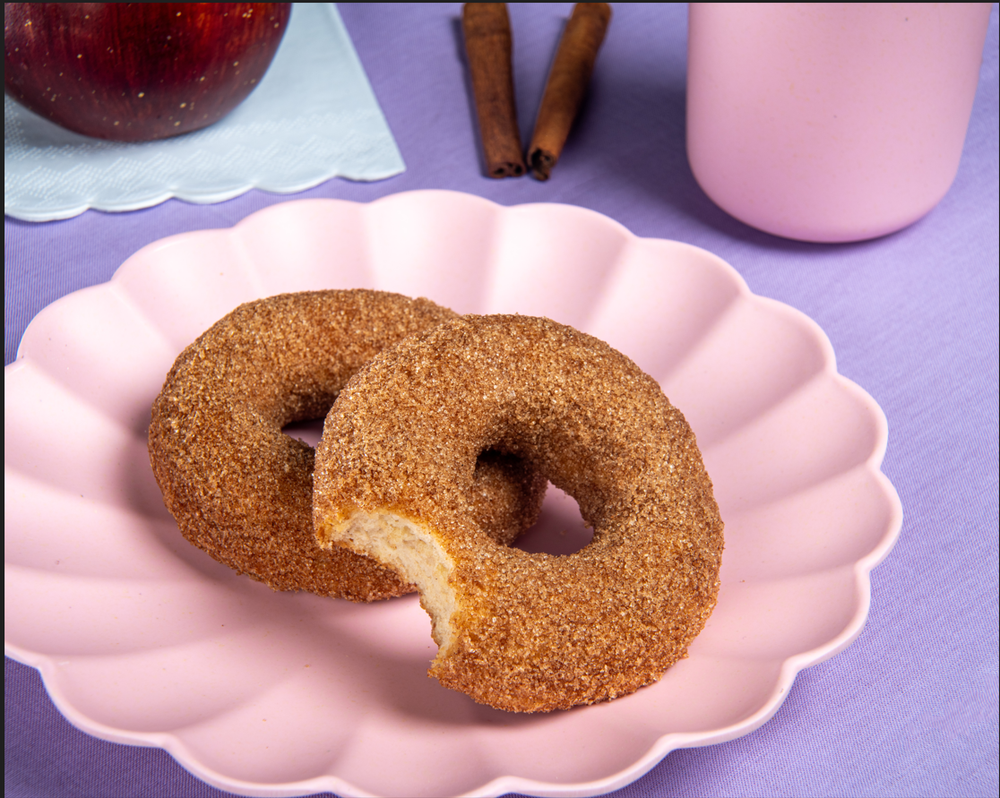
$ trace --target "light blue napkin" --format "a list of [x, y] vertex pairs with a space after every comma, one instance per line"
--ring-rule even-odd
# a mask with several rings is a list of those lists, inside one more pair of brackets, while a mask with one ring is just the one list
[[208, 128], [166, 140], [136, 144], [108, 142], [69, 132], [4, 97], [5, 137], [5, 214], [24, 220], [43, 221], [72, 217], [90, 208], [111, 211], [128, 211], [151, 206], [173, 197], [200, 204], [227, 200], [254, 188], [280, 193], [298, 192], [336, 176], [365, 181], [385, 178], [402, 172], [406, 167], [334, 4], [295, 4], [284, 39], [267, 74], [249, 98], [227, 117]]

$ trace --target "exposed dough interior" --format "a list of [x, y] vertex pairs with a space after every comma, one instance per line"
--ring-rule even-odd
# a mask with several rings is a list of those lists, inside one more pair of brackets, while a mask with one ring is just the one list
[[397, 572], [403, 580], [417, 586], [421, 596], [421, 605], [432, 618], [432, 636], [443, 654], [453, 638], [452, 619], [457, 607], [457, 598], [449, 580], [455, 566], [452, 559], [436, 541], [427, 528], [404, 517], [388, 512], [371, 513], [358, 512], [331, 534], [331, 538], [355, 551], [369, 556]]

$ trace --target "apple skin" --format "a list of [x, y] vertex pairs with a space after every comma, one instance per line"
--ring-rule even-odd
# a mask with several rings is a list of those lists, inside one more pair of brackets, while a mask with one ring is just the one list
[[5, 93], [36, 113], [72, 131], [97, 138], [128, 142], [162, 139], [207, 127], [235, 109], [259, 83], [279, 46], [292, 10], [290, 3], [5, 3]]

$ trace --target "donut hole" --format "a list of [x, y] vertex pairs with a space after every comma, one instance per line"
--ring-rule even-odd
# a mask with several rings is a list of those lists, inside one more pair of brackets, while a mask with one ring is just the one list
[[324, 418], [308, 420], [298, 421], [290, 423], [282, 428], [283, 434], [300, 441], [310, 447], [315, 449], [318, 445], [322, 435], [324, 423]]
[[549, 482], [538, 519], [511, 547], [530, 553], [544, 553], [552, 555], [564, 556], [574, 554], [589, 545], [593, 539], [594, 530], [588, 527], [582, 517], [578, 504], [571, 496]]

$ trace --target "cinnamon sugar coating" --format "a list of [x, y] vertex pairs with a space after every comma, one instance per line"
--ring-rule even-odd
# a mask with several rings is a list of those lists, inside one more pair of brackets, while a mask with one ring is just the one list
[[[514, 316], [466, 316], [443, 324], [387, 350], [354, 376], [327, 418], [317, 456], [314, 503], [316, 532], [323, 546], [338, 543], [374, 555], [417, 582], [440, 648], [429, 672], [446, 686], [466, 693], [479, 702], [510, 711], [546, 711], [612, 699], [657, 680], [680, 658], [705, 624], [717, 600], [724, 528], [692, 429], [654, 381], [627, 358], [599, 340], [546, 319]], [[528, 553], [493, 541], [479, 526], [466, 501], [478, 454], [488, 448], [522, 457], [578, 502], [583, 520], [595, 529], [591, 544], [567, 556]], [[389, 513], [408, 531], [377, 541], [365, 520]]]
[[[166, 505], [187, 539], [219, 561], [278, 590], [305, 590], [322, 595], [366, 601], [400, 595], [414, 590], [393, 572], [368, 558], [344, 549], [323, 550], [317, 545], [312, 526], [312, 475], [315, 450], [281, 432], [288, 423], [324, 417], [351, 376], [387, 346], [457, 316], [427, 300], [367, 290], [288, 293], [244, 304], [210, 328], [177, 358], [153, 407], [149, 438], [150, 461]], [[501, 542], [508, 543], [534, 522], [544, 494], [545, 481], [515, 457], [492, 453], [481, 459], [478, 478], [469, 486], [474, 516]]]

